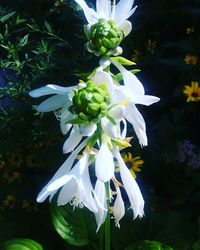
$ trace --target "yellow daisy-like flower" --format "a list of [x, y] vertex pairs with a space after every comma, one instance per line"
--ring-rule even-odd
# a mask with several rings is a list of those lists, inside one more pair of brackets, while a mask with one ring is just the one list
[[136, 49], [135, 49], [131, 59], [132, 61], [137, 62], [141, 60], [142, 56], [140, 51]]
[[186, 29], [186, 34], [188, 35], [194, 32], [195, 31], [194, 27], [189, 27], [187, 28]]
[[145, 44], [147, 49], [147, 50], [151, 52], [152, 53], [154, 53], [154, 51], [156, 47], [156, 41], [154, 41], [150, 39], [149, 38]]
[[123, 159], [126, 164], [128, 167], [130, 171], [134, 178], [136, 178], [136, 173], [141, 171], [141, 169], [140, 169], [142, 166], [144, 162], [140, 157], [141, 156], [133, 157], [133, 156], [130, 152], [128, 153], [124, 155], [123, 154]]
[[187, 95], [187, 100], [185, 101], [190, 102], [196, 102], [200, 101], [200, 88], [198, 84], [198, 82], [196, 82], [192, 81], [191, 84], [191, 86], [188, 85], [184, 86], [183, 92], [186, 97]]
[[198, 57], [195, 55], [186, 55], [184, 59], [185, 63], [189, 65], [189, 64], [192, 65], [196, 65], [198, 60]]

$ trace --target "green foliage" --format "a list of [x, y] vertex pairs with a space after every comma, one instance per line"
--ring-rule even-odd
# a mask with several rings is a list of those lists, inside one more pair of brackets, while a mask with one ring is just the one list
[[71, 245], [75, 246], [79, 246], [79, 247], [88, 245], [95, 241], [96, 235], [96, 227], [94, 218], [92, 214], [87, 210], [86, 209], [74, 208], [70, 205], [61, 206], [57, 207], [56, 204], [51, 206], [51, 216], [54, 227], [57, 232], [65, 241]]
[[1, 250], [43, 250], [43, 247], [38, 243], [32, 240], [28, 239], [11, 239], [13, 240], [9, 240], [4, 242], [0, 244]]
[[139, 242], [131, 245], [124, 249], [127, 250], [173, 250], [172, 248], [165, 245], [159, 242], [153, 241], [142, 241], [144, 242]]

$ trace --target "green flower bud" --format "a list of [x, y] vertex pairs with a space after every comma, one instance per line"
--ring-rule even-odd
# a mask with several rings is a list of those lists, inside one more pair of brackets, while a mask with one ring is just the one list
[[117, 48], [122, 41], [124, 37], [124, 32], [120, 30], [116, 27], [115, 22], [112, 20], [107, 21], [103, 19], [99, 19], [99, 21], [90, 27], [90, 34], [87, 38], [89, 42], [89, 50], [92, 51], [99, 53], [101, 55], [112, 55], [114, 50]]
[[97, 86], [95, 83], [91, 82], [87, 82], [85, 87], [80, 88], [74, 90], [74, 95], [72, 99], [73, 105], [69, 108], [70, 112], [71, 112], [78, 115], [79, 117], [87, 122], [87, 121], [91, 121], [99, 118], [105, 115], [107, 110], [108, 105], [110, 102], [110, 98], [109, 93], [105, 84], [101, 84]]

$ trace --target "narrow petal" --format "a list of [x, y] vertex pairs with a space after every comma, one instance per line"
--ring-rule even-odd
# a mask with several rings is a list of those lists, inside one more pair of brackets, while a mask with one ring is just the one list
[[64, 95], [71, 91], [73, 87], [64, 87], [56, 85], [50, 84], [49, 84], [45, 86], [31, 91], [30, 90], [29, 94], [31, 97], [36, 98], [47, 95], [54, 94]]
[[98, 16], [98, 18], [102, 18], [109, 19], [111, 12], [111, 4], [110, 0], [96, 0], [96, 8]]
[[93, 24], [97, 22], [98, 20], [98, 16], [96, 12], [91, 8], [89, 8], [84, 0], [75, 0], [81, 7], [83, 10], [85, 16], [89, 24]]
[[80, 133], [84, 136], [92, 136], [96, 130], [97, 129], [97, 125], [95, 124], [87, 124], [89, 125], [84, 125], [80, 127]]
[[71, 201], [74, 197], [77, 191], [77, 184], [74, 178], [71, 178], [70, 181], [63, 186], [58, 196], [57, 201], [57, 205], [59, 206], [64, 205]]
[[110, 137], [114, 139], [115, 139], [119, 138], [120, 134], [119, 126], [112, 123], [110, 120], [105, 117], [104, 116], [101, 120], [101, 125], [104, 132]]
[[126, 108], [125, 118], [131, 123], [137, 136], [139, 140], [139, 143], [143, 146], [147, 146], [148, 142], [147, 144], [146, 127], [145, 122], [142, 116], [135, 106], [131, 104], [129, 104]]
[[109, 92], [111, 93], [113, 88], [113, 81], [111, 76], [107, 72], [101, 71], [97, 71], [94, 76], [93, 75], [92, 81], [98, 85], [104, 83], [105, 83], [107, 87]]
[[[98, 180], [96, 181], [95, 190], [95, 194], [96, 194], [98, 198], [106, 209], [107, 206], [106, 201], [106, 195], [105, 184], [102, 182]], [[97, 224], [97, 231], [96, 231], [97, 233], [100, 227], [105, 221], [107, 214], [107, 210], [102, 208], [101, 206], [98, 207], [98, 211], [95, 215], [96, 220]]]
[[120, 173], [124, 187], [127, 193], [131, 206], [131, 207], [133, 210], [134, 215], [134, 219], [139, 216], [140, 217], [142, 217], [144, 214], [144, 201], [138, 185], [123, 161], [123, 160], [118, 150], [116, 148], [115, 153], [115, 157], [116, 157], [119, 164], [120, 169]]
[[123, 93], [127, 98], [128, 99], [133, 103], [136, 104], [140, 104], [148, 106], [159, 101], [161, 99], [159, 98], [154, 96], [148, 95], [141, 95], [135, 94], [130, 90], [131, 89], [124, 86], [120, 86], [118, 89], [118, 91]]
[[68, 174], [77, 155], [85, 146], [87, 144], [88, 138], [87, 138], [72, 152], [68, 158], [62, 165], [54, 175], [50, 181], [48, 183], [40, 192], [38, 195], [37, 200], [37, 202], [42, 202], [52, 193], [49, 191], [47, 191], [49, 185], [57, 179], [63, 176], [64, 175]]
[[132, 9], [131, 9], [134, 3], [134, 0], [120, 0], [116, 6], [115, 9], [115, 20], [118, 25], [121, 21], [122, 22], [130, 17], [135, 11], [136, 7], [135, 7]]
[[61, 108], [61, 107], [65, 105], [67, 98], [67, 96], [63, 95], [55, 95], [51, 97], [44, 101], [40, 104], [37, 107], [37, 111], [40, 112], [48, 112], [57, 110]]
[[69, 136], [65, 142], [63, 146], [63, 153], [66, 154], [74, 150], [80, 142], [83, 136], [82, 135], [78, 129], [73, 128]]
[[144, 88], [142, 84], [134, 74], [124, 68], [121, 64], [114, 62], [113, 63], [119, 70], [122, 74], [125, 87], [127, 87], [130, 91], [131, 93], [140, 95], [144, 95]]
[[96, 158], [95, 170], [96, 174], [97, 177], [100, 181], [105, 182], [109, 181], [114, 175], [114, 167], [113, 156], [111, 152], [107, 146], [103, 142], [102, 144], [99, 151], [98, 152]]
[[118, 28], [124, 32], [126, 38], [127, 35], [128, 36], [132, 29], [132, 25], [131, 22], [130, 22], [126, 20], [122, 22], [121, 22], [119, 26], [118, 24]]
[[125, 208], [123, 200], [121, 194], [120, 188], [118, 187], [116, 187], [117, 196], [116, 197], [113, 207], [113, 213], [115, 220], [115, 225], [120, 228], [119, 221], [121, 220], [125, 213]]

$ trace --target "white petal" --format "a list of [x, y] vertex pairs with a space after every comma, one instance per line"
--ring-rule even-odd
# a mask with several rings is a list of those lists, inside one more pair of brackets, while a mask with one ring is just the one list
[[107, 209], [103, 209], [105, 208], [107, 208], [106, 199], [106, 195], [105, 184], [102, 182], [98, 180], [96, 181], [95, 190], [95, 194], [96, 194], [98, 198], [101, 202], [104, 208], [103, 208], [100, 206], [98, 207], [98, 211], [95, 215], [96, 220], [97, 224], [97, 231], [96, 231], [97, 233], [100, 227], [105, 221], [107, 214]]
[[120, 188], [118, 187], [116, 187], [117, 196], [116, 197], [113, 208], [113, 213], [115, 220], [115, 225], [120, 228], [119, 221], [121, 220], [125, 213], [125, 208], [123, 200], [121, 195]]
[[110, 180], [114, 175], [114, 167], [113, 156], [111, 152], [107, 146], [103, 142], [99, 150], [96, 157], [95, 169], [96, 175], [99, 180], [103, 182], [106, 182]]
[[140, 217], [142, 217], [144, 214], [144, 201], [138, 185], [123, 161], [123, 160], [118, 150], [116, 150], [115, 153], [115, 155], [119, 164], [120, 169], [120, 173], [124, 187], [126, 191], [132, 208], [134, 213], [134, 219], [139, 216]]
[[61, 110], [60, 121], [60, 125], [61, 131], [64, 135], [67, 134], [72, 126], [72, 124], [66, 123], [70, 120], [74, 118], [74, 115], [70, 112], [69, 112], [67, 107], [65, 107], [65, 111], [61, 111], [64, 109]]
[[74, 197], [77, 191], [77, 184], [74, 178], [71, 178], [71, 179], [68, 183], [63, 186], [59, 194], [57, 201], [57, 205], [59, 206], [64, 205], [71, 201]]
[[123, 118], [125, 111], [125, 107], [123, 106], [117, 106], [113, 107], [113, 108], [109, 110], [109, 114], [114, 120], [119, 121]]
[[118, 91], [123, 93], [132, 103], [136, 104], [140, 104], [148, 106], [159, 101], [161, 99], [159, 98], [154, 96], [146, 95], [141, 95], [135, 94], [130, 90], [131, 89], [124, 86], [120, 86], [118, 89]]
[[96, 0], [96, 8], [98, 16], [98, 18], [102, 18], [109, 19], [111, 12], [111, 4], [110, 0]]
[[92, 80], [94, 83], [98, 85], [103, 83], [106, 84], [107, 87], [109, 92], [111, 93], [113, 88], [113, 81], [111, 76], [107, 72], [101, 71], [97, 71], [93, 77]]
[[38, 195], [37, 200], [37, 202], [42, 202], [52, 193], [48, 191], [47, 190], [49, 185], [57, 179], [63, 176], [64, 175], [68, 174], [77, 155], [85, 146], [87, 144], [88, 138], [87, 138], [72, 152], [68, 158], [62, 165], [54, 175], [50, 181], [48, 183], [40, 192]]
[[131, 93], [140, 95], [144, 95], [144, 88], [142, 84], [135, 75], [124, 68], [121, 64], [114, 62], [113, 63], [119, 70], [122, 74], [125, 87], [127, 87], [130, 91]]
[[40, 104], [37, 107], [37, 111], [40, 112], [47, 112], [54, 111], [59, 109], [63, 106], [64, 106], [67, 100], [67, 96], [65, 95], [56, 95], [54, 96], [53, 96], [44, 101]]
[[75, 0], [82, 8], [85, 16], [89, 24], [93, 24], [97, 22], [98, 20], [98, 16], [96, 12], [91, 8], [89, 8], [84, 0]]
[[105, 117], [104, 116], [101, 120], [101, 125], [103, 129], [104, 132], [110, 137], [115, 139], [119, 138], [120, 134], [119, 126], [114, 124], [108, 119]]
[[127, 35], [128, 36], [132, 29], [132, 25], [131, 22], [130, 22], [126, 20], [122, 22], [121, 22], [119, 26], [118, 24], [118, 28], [124, 32], [126, 38]]
[[142, 116], [135, 106], [130, 104], [126, 107], [126, 109], [125, 118], [131, 123], [133, 127], [141, 145], [143, 146], [147, 146], [148, 142], [147, 144], [146, 127], [145, 122]]
[[71, 91], [73, 87], [64, 87], [56, 85], [50, 84], [49, 84], [45, 86], [31, 91], [30, 90], [29, 94], [31, 97], [36, 98], [47, 95], [54, 94], [64, 95]]
[[72, 179], [72, 176], [67, 174], [63, 176], [59, 178], [58, 178], [52, 182], [52, 183], [48, 185], [47, 190], [49, 192], [51, 192], [57, 190], [61, 187], [65, 185], [67, 183]]
[[83, 155], [83, 159], [85, 156], [85, 166], [83, 163], [80, 170], [82, 171], [80, 178], [77, 174], [76, 177], [78, 182], [78, 186], [79, 190], [80, 198], [82, 202], [88, 209], [94, 213], [98, 212], [97, 211], [96, 201], [92, 195], [93, 189], [92, 184], [90, 178], [88, 166], [88, 162], [89, 154], [84, 156]]
[[120, 0], [116, 6], [115, 9], [115, 20], [117, 24], [118, 24], [123, 21], [129, 18], [135, 11], [136, 7], [135, 7], [131, 10], [132, 7], [134, 3], [134, 0]]
[[74, 150], [80, 142], [83, 136], [80, 133], [78, 129], [73, 128], [69, 136], [65, 142], [63, 146], [63, 153], [66, 154]]
[[80, 133], [84, 136], [92, 136], [96, 130], [97, 129], [97, 125], [95, 124], [91, 124], [87, 125], [82, 125], [80, 128]]

